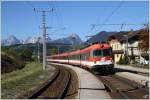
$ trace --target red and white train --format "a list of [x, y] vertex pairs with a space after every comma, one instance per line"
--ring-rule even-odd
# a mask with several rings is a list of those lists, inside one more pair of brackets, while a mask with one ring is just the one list
[[94, 44], [88, 47], [81, 50], [74, 51], [69, 53], [65, 53], [56, 55], [48, 56], [48, 57], [47, 61], [52, 62], [59, 63], [63, 63], [68, 64], [77, 65], [83, 68], [88, 69], [95, 72], [100, 72], [109, 71], [113, 70], [114, 64], [112, 50], [111, 46], [109, 44], [103, 43], [105, 44]]

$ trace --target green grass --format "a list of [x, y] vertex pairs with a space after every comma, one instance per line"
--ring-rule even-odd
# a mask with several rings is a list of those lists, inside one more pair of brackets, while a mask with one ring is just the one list
[[50, 74], [52, 74], [51, 72], [47, 71], [42, 71], [42, 64], [34, 63], [36, 62], [32, 62], [27, 64], [26, 65], [23, 69], [14, 71], [9, 73], [3, 74], [1, 76], [1, 98], [4, 99], [12, 99], [17, 98], [17, 97], [25, 94], [30, 93], [33, 91], [42, 84], [50, 78]]
[[33, 63], [26, 64], [28, 65], [24, 66], [26, 67], [21, 70], [17, 70], [10, 73], [3, 74], [1, 78], [2, 78], [2, 84], [4, 84], [11, 81], [15, 81], [25, 77], [29, 75], [38, 71], [42, 70], [41, 67], [42, 69], [41, 65], [42, 66], [41, 64], [37, 65], [38, 64], [31, 62]]

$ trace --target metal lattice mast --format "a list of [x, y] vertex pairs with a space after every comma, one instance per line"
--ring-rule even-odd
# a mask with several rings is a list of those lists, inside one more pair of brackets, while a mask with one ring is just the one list
[[46, 70], [46, 27], [45, 18], [46, 14], [45, 16], [45, 11], [42, 11], [42, 22], [43, 36], [43, 70]]
[[[42, 14], [42, 27], [41, 27], [43, 30], [43, 38], [42, 36], [43, 40], [42, 38], [43, 42], [43, 70], [46, 70], [46, 29], [50, 28], [46, 26], [46, 12], [50, 12], [54, 10], [52, 9], [50, 10], [46, 10], [38, 11], [36, 12], [41, 12]], [[34, 10], [35, 12], [35, 9]]]

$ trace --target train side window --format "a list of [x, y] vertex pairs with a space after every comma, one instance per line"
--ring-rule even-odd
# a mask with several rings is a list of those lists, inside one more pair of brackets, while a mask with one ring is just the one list
[[81, 60], [85, 60], [85, 54], [83, 54], [85, 53], [81, 54]]
[[90, 54], [90, 52], [86, 52], [86, 53], [81, 54], [81, 60], [87, 60], [89, 58]]

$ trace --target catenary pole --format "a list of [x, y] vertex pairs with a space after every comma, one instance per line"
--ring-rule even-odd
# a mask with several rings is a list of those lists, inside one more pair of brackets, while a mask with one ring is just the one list
[[[49, 10], [45, 10], [39, 11], [36, 12], [41, 12], [42, 14], [42, 27], [41, 27], [43, 31], [43, 37], [42, 35], [43, 40], [42, 38], [43, 42], [43, 71], [47, 70], [46, 69], [46, 31], [49, 27], [46, 26], [46, 13], [49, 12], [53, 11], [53, 9]], [[35, 9], [34, 10], [35, 12]]]

